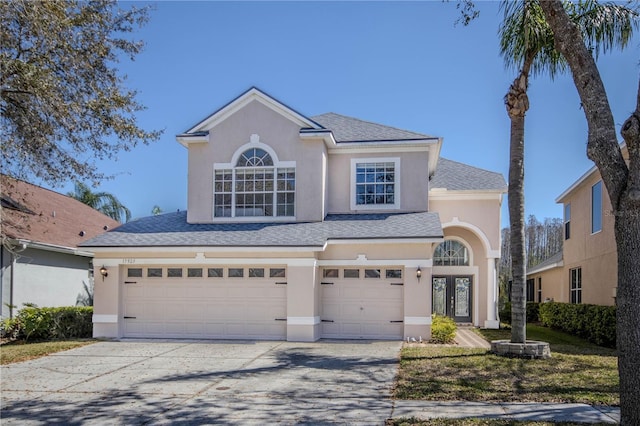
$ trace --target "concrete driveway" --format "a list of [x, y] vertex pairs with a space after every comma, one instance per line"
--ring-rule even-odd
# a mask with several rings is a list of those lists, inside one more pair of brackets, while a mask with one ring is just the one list
[[389, 396], [398, 365], [401, 342], [362, 341], [325, 341], [312, 343], [266, 342], [154, 341], [101, 342], [36, 360], [3, 366], [1, 370], [2, 424], [244, 424], [382, 424], [391, 414], [393, 406]]

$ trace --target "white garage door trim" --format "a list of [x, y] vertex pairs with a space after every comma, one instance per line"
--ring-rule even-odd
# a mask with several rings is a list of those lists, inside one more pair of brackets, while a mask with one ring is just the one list
[[[125, 278], [122, 284], [123, 337], [146, 338], [230, 339], [286, 340], [286, 277], [269, 277], [272, 270], [284, 271], [284, 268], [251, 268], [234, 266], [229, 268], [177, 267], [147, 267], [125, 268]], [[242, 277], [232, 277], [231, 270], [237, 273], [242, 269]], [[170, 268], [175, 276], [180, 271], [181, 277], [168, 277]], [[160, 271], [161, 277], [149, 277], [151, 273]], [[222, 270], [222, 276], [209, 276], [211, 269], [216, 275]], [[132, 277], [130, 270], [135, 270], [132, 275], [142, 275]]]

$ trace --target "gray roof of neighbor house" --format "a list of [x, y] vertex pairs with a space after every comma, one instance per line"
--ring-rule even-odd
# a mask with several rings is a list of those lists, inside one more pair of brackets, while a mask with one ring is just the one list
[[503, 176], [499, 173], [489, 171], [446, 159], [441, 157], [438, 162], [435, 173], [430, 182], [430, 188], [443, 188], [452, 191], [464, 191], [477, 190], [500, 191], [506, 192], [507, 186]]
[[361, 214], [329, 215], [321, 222], [287, 223], [261, 223], [189, 224], [186, 220], [186, 212], [178, 212], [143, 218], [127, 223], [112, 231], [81, 244], [86, 247], [175, 246], [193, 246], [270, 247], [322, 247], [328, 240], [345, 239], [396, 239], [419, 238], [443, 238], [443, 233], [438, 214], [430, 212], [385, 214]]
[[563, 265], [555, 265], [563, 261], [563, 251], [561, 250], [556, 253], [545, 260], [532, 267], [527, 270], [527, 274], [530, 274], [542, 271], [554, 267], [558, 267]]
[[341, 143], [350, 142], [396, 141], [435, 139], [439, 138], [427, 135], [383, 125], [333, 113], [326, 113], [321, 115], [310, 117], [311, 119], [325, 128], [331, 130], [336, 141]]

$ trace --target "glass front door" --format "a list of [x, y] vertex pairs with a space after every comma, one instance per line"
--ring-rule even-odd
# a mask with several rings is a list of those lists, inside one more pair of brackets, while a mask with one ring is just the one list
[[458, 276], [450, 275], [448, 276], [433, 276], [432, 281], [432, 312], [438, 315], [451, 317], [457, 322], [471, 322], [472, 314], [472, 276]]

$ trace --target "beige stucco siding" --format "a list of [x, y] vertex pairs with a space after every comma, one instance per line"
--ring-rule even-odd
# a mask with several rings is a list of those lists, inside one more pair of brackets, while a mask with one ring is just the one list
[[534, 279], [535, 290], [537, 295], [538, 284], [540, 279], [542, 279], [542, 301], [549, 300], [566, 303], [569, 301], [568, 296], [568, 292], [567, 275], [563, 267], [560, 266], [536, 273], [527, 275], [527, 279]]
[[567, 299], [569, 295], [569, 274], [571, 269], [582, 268], [582, 302], [591, 304], [610, 305], [614, 304], [615, 289], [617, 285], [617, 253], [614, 232], [614, 216], [608, 194], [604, 185], [602, 187], [602, 231], [591, 233], [592, 213], [592, 186], [601, 180], [600, 175], [596, 170], [561, 200], [564, 205], [571, 203], [570, 238], [564, 241], [563, 256]]
[[500, 251], [500, 211], [501, 203], [499, 194], [493, 199], [475, 199], [460, 200], [430, 199], [430, 210], [438, 212], [441, 221], [443, 225], [459, 223], [459, 227], [469, 226], [483, 234], [491, 249]]
[[[427, 210], [428, 172], [428, 154], [426, 150], [422, 152], [384, 153], [351, 153], [329, 154], [328, 169], [328, 185], [330, 189], [327, 194], [328, 213], [354, 213], [351, 209], [352, 190], [351, 178], [352, 174], [352, 159], [399, 158], [400, 162], [400, 207], [397, 211], [414, 212]], [[389, 212], [391, 210], [377, 210], [373, 208], [365, 212], [374, 212], [378, 211]], [[360, 212], [365, 211], [360, 208]]]
[[295, 161], [296, 169], [296, 220], [301, 221], [321, 220], [323, 209], [323, 164], [322, 156], [326, 149], [321, 140], [301, 141], [299, 137], [299, 126], [261, 103], [253, 101], [224, 120], [211, 129], [208, 143], [191, 144], [189, 148], [188, 203], [188, 222], [193, 223], [207, 223], [213, 221], [213, 177], [214, 163], [230, 163], [234, 154], [242, 147], [250, 143], [252, 135], [258, 135], [260, 143], [265, 144], [275, 152], [278, 161]]

